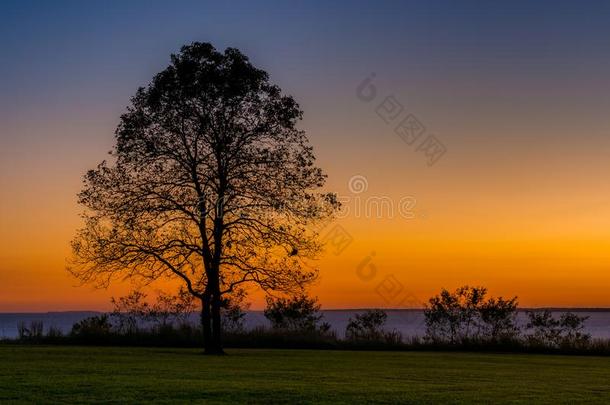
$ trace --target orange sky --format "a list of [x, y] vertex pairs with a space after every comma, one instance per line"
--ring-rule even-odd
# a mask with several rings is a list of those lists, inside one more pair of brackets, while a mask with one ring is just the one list
[[[351, 213], [337, 222], [353, 240], [339, 255], [330, 250], [318, 263], [321, 278], [312, 289], [326, 308], [415, 306], [443, 288], [472, 284], [487, 286], [493, 295], [518, 296], [522, 306], [610, 307], [610, 98], [607, 10], [581, 6], [549, 7], [542, 4], [465, 7], [452, 3], [427, 2], [379, 6], [376, 2], [356, 8], [327, 4], [294, 4], [267, 8], [243, 4], [238, 14], [223, 6], [199, 3], [179, 8], [164, 5], [108, 4], [102, 11], [75, 4], [69, 11], [41, 4], [35, 11], [17, 3], [0, 14], [0, 49], [7, 55], [0, 67], [0, 312], [108, 309], [110, 296], [123, 294], [130, 285], [118, 283], [106, 291], [80, 285], [64, 271], [70, 241], [80, 223], [76, 201], [83, 174], [107, 156], [119, 117], [135, 90], [168, 64], [170, 53], [193, 40], [213, 42], [218, 48], [237, 46], [301, 104], [305, 117], [303, 125], [329, 178], [328, 189], [351, 201], [384, 198], [396, 206], [405, 197], [415, 197], [414, 218], [368, 218]], [[382, 99], [391, 95], [447, 147], [446, 154], [430, 168], [423, 154], [401, 140], [375, 112]], [[376, 99], [368, 103], [356, 98], [356, 88], [369, 73], [375, 72]], [[347, 185], [354, 175], [366, 177], [367, 191], [354, 196]], [[262, 296], [253, 294], [254, 309], [262, 307]], [[366, 280], [358, 276], [358, 268], [375, 274]]]
[[[416, 152], [408, 149], [396, 152], [402, 141], [382, 127], [375, 136], [386, 137], [374, 154], [369, 152], [366, 166], [356, 159], [341, 158], [315, 144], [321, 134], [311, 134], [312, 141], [320, 152], [320, 163], [330, 173], [329, 188], [337, 191], [344, 199], [348, 215], [335, 222], [350, 235], [352, 242], [337, 255], [332, 245], [318, 264], [322, 275], [312, 290], [327, 308], [380, 306], [389, 307], [418, 305], [442, 287], [453, 288], [463, 284], [485, 284], [496, 295], [518, 295], [522, 306], [609, 306], [610, 267], [610, 196], [603, 176], [607, 147], [602, 144], [585, 154], [583, 144], [550, 145], [543, 156], [508, 142], [503, 145], [478, 139], [471, 144], [454, 145], [435, 167], [428, 167]], [[2, 218], [0, 238], [0, 311], [39, 311], [109, 308], [109, 296], [123, 294], [130, 286], [118, 283], [108, 290], [94, 290], [88, 286], [79, 286], [64, 270], [70, 240], [79, 222], [75, 196], [80, 184], [80, 173], [103, 157], [104, 148], [94, 144], [87, 155], [57, 158], [63, 145], [41, 145], [36, 164], [19, 153], [8, 157], [2, 164], [19, 169], [12, 178], [3, 178], [3, 189], [12, 191], [0, 203]], [[385, 212], [368, 218], [363, 207], [359, 216], [354, 212], [358, 203], [362, 208], [371, 197], [383, 197], [395, 205], [406, 195], [416, 198], [412, 219]], [[348, 188], [349, 179], [355, 175], [365, 176], [367, 183], [366, 193], [354, 194]], [[358, 276], [358, 267], [369, 256], [376, 275], [365, 280]], [[260, 294], [253, 294], [254, 309], [262, 304]], [[113, 135], [103, 134], [102, 138], [111, 144]], [[61, 167], [53, 165], [63, 159], [68, 161]], [[518, 166], [511, 157], [516, 154], [520, 156]], [[364, 149], [354, 153], [367, 153]]]

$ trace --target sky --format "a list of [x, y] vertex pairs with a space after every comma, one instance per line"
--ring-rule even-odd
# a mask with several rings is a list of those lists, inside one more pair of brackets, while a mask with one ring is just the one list
[[[321, 231], [328, 249], [316, 264], [321, 276], [311, 290], [325, 308], [417, 307], [442, 288], [484, 284], [492, 295], [518, 296], [521, 306], [610, 307], [610, 76], [610, 2], [515, 1], [507, 2], [466, 1], [234, 2], [152, 2], [2, 1], [0, 9], [0, 312], [109, 309], [109, 297], [123, 294], [132, 286], [119, 280], [105, 291], [81, 285], [65, 271], [71, 240], [81, 223], [76, 197], [84, 172], [98, 164], [112, 147], [116, 125], [135, 91], [168, 65], [170, 54], [193, 41], [211, 42], [216, 48], [238, 47], [279, 86], [299, 102], [304, 112], [303, 128], [328, 176], [328, 189], [337, 192], [346, 206], [336, 223]], [[397, 135], [401, 123], [414, 118], [422, 130], [411, 138]], [[253, 309], [262, 307], [262, 295], [252, 293]]]

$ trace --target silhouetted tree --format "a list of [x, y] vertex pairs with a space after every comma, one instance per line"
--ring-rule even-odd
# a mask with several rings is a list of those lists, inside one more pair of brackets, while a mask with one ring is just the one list
[[85, 208], [85, 224], [73, 242], [74, 260], [69, 270], [82, 281], [106, 285], [115, 277], [138, 277], [149, 280], [167, 277], [181, 280], [191, 295], [201, 300], [201, 316], [206, 353], [221, 353], [221, 308], [223, 295], [246, 283], [253, 283], [266, 290], [294, 292], [315, 278], [316, 270], [303, 266], [303, 260], [315, 256], [320, 247], [312, 224], [330, 217], [337, 207], [336, 196], [317, 191], [325, 184], [325, 175], [315, 164], [315, 157], [304, 133], [295, 127], [303, 114], [294, 99], [269, 82], [267, 73], [254, 67], [238, 49], [228, 48], [222, 54], [208, 43], [193, 43], [171, 57], [171, 64], [146, 87], [138, 90], [116, 131], [116, 143], [111, 153], [111, 163], [104, 162], [86, 174], [79, 201]]
[[235, 333], [244, 332], [246, 312], [250, 306], [250, 304], [245, 302], [246, 293], [243, 289], [238, 289], [229, 296], [223, 298], [221, 314], [222, 316], [222, 326], [224, 331]]
[[589, 318], [586, 316], [582, 317], [570, 312], [564, 313], [560, 315], [559, 319], [555, 318], [550, 310], [546, 309], [541, 311], [534, 311], [528, 312], [529, 321], [526, 328], [532, 331], [526, 337], [531, 344], [555, 348], [566, 347], [571, 348], [585, 345], [591, 338], [590, 334], [584, 333], [584, 322]]
[[295, 331], [314, 331], [319, 329], [323, 332], [329, 331], [330, 325], [325, 323], [319, 324], [323, 316], [319, 311], [321, 307], [316, 298], [310, 298], [304, 294], [301, 294], [296, 296], [288, 298], [280, 298], [274, 299], [267, 296], [267, 305], [264, 311], [264, 315], [271, 323], [273, 329], [283, 329]]
[[197, 309], [197, 303], [194, 297], [182, 285], [175, 294], [167, 293], [160, 291], [148, 315], [149, 320], [152, 320], [159, 327], [165, 327], [170, 325], [175, 326], [180, 326], [188, 324], [190, 315]]
[[426, 326], [426, 338], [436, 342], [446, 342], [452, 344], [478, 339], [493, 341], [513, 338], [518, 334], [519, 330], [515, 323], [517, 311], [517, 297], [506, 300], [501, 297], [486, 299], [487, 289], [483, 287], [475, 287], [463, 286], [453, 292], [443, 289], [440, 294], [431, 298], [424, 311]]
[[147, 329], [151, 324], [153, 328], [162, 329], [170, 326], [183, 325], [188, 323], [188, 319], [197, 306], [194, 297], [185, 289], [181, 287], [176, 294], [171, 294], [160, 291], [153, 302], [149, 303], [145, 301], [147, 296], [143, 291], [134, 290], [127, 295], [116, 299], [112, 297], [113, 310], [110, 315], [113, 321], [113, 326], [119, 333], [124, 334], [136, 333], [140, 329]]
[[399, 343], [401, 339], [400, 333], [396, 332], [386, 332], [383, 328], [387, 319], [387, 313], [380, 309], [373, 309], [360, 314], [356, 314], [354, 318], [350, 318], [346, 330], [346, 338], [350, 340], [359, 341], [375, 341], [379, 342], [384, 340], [394, 343]]
[[39, 340], [43, 335], [44, 328], [43, 321], [37, 320], [33, 320], [28, 325], [23, 321], [19, 322], [17, 327], [18, 335], [19, 340]]
[[483, 302], [478, 311], [481, 320], [482, 336], [487, 339], [496, 342], [504, 340], [510, 340], [516, 338], [520, 332], [519, 328], [516, 323], [516, 318], [518, 309], [517, 296], [509, 299], [490, 297], [487, 301]]
[[111, 302], [113, 306], [113, 309], [110, 316], [113, 321], [113, 326], [119, 333], [126, 334], [136, 333], [137, 331], [142, 325], [150, 311], [149, 303], [145, 302], [146, 294], [135, 289], [125, 296], [117, 298], [112, 297]]
[[88, 317], [74, 324], [71, 331], [71, 336], [82, 338], [98, 338], [109, 335], [112, 330], [112, 325], [107, 314], [103, 314], [103, 315]]
[[425, 319], [427, 330], [427, 337], [434, 341], [447, 341], [452, 344], [470, 335], [472, 326], [475, 322], [476, 308], [481, 303], [483, 298], [486, 293], [486, 289], [482, 287], [471, 288], [467, 286], [458, 288], [453, 294], [444, 288], [440, 294], [429, 299], [429, 302], [424, 311]]

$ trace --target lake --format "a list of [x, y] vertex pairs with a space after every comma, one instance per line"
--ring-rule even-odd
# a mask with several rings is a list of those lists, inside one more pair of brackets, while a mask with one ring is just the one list
[[[73, 324], [87, 317], [102, 314], [98, 312], [86, 311], [80, 312], [19, 313], [0, 313], [0, 337], [9, 338], [17, 338], [17, 329], [20, 322], [28, 324], [33, 321], [43, 321], [45, 332], [50, 327], [56, 327], [66, 333], [70, 331]], [[395, 329], [399, 331], [405, 336], [424, 336], [425, 330], [423, 311], [418, 309], [409, 309], [405, 310], [386, 310], [388, 317], [385, 328], [389, 330]], [[585, 323], [586, 332], [590, 333], [595, 338], [610, 338], [610, 309], [571, 309], [580, 316], [590, 316]], [[324, 316], [324, 321], [329, 322], [339, 336], [343, 336], [350, 317], [365, 310], [326, 310], [321, 312]], [[261, 311], [249, 311], [246, 316], [246, 328], [268, 325], [268, 322]], [[524, 325], [527, 321], [526, 312], [523, 310], [518, 313], [517, 324]], [[558, 315], [569, 310], [553, 310], [554, 314]], [[192, 320], [195, 324], [198, 319], [198, 314], [192, 314]]]

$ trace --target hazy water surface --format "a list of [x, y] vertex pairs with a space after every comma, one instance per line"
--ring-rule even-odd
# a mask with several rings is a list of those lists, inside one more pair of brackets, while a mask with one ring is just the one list
[[[20, 322], [28, 324], [32, 321], [43, 321], [45, 331], [52, 326], [60, 329], [64, 332], [69, 332], [73, 324], [87, 317], [100, 314], [96, 312], [52, 312], [48, 313], [0, 313], [0, 337], [13, 338], [17, 336], [17, 329]], [[399, 331], [405, 336], [411, 336], [415, 335], [422, 336], [425, 332], [424, 318], [422, 310], [387, 310], [388, 318], [385, 329], [395, 329]], [[610, 310], [579, 310], [574, 312], [581, 316], [590, 316], [585, 323], [586, 331], [596, 338], [610, 338]], [[346, 327], [350, 318], [362, 311], [354, 310], [328, 310], [322, 311], [325, 321], [330, 323], [339, 336], [343, 336]], [[249, 311], [246, 317], [246, 328], [259, 326], [269, 325], [261, 311]], [[525, 312], [520, 312], [517, 319], [519, 324], [523, 325], [527, 318]], [[195, 324], [198, 319], [198, 314], [192, 314], [192, 320]], [[558, 316], [564, 310], [555, 312]]]

